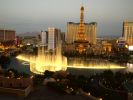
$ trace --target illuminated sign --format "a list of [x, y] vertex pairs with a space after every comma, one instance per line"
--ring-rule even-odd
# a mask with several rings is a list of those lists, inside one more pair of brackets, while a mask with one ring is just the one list
[[133, 51], [133, 46], [130, 46], [128, 47], [129, 51]]

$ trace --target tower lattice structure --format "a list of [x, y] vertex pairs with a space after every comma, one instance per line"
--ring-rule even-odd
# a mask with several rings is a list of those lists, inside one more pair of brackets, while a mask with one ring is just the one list
[[78, 53], [82, 54], [86, 52], [89, 42], [86, 40], [85, 30], [84, 17], [84, 6], [81, 6], [80, 13], [80, 22], [77, 35], [76, 36], [76, 41], [74, 41], [75, 45], [76, 52], [77, 50], [78, 52]]
[[81, 41], [82, 41], [86, 40], [85, 31], [84, 18], [84, 8], [85, 7], [81, 6], [80, 13], [80, 22], [77, 35], [76, 38], [76, 40]]

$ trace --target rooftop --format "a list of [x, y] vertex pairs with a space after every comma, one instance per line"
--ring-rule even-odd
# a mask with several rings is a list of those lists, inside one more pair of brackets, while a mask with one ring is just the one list
[[[83, 23], [86, 25], [96, 25], [98, 23], [94, 22], [89, 22], [91, 23]], [[79, 25], [80, 23], [71, 22], [67, 22], [67, 24], [75, 24]]]

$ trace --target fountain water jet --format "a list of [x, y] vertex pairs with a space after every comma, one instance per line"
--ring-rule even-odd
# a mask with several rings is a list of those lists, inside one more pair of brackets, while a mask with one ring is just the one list
[[68, 66], [66, 67], [74, 68], [89, 69], [100, 69], [98, 70], [103, 69], [123, 69], [127, 68], [125, 67], [124, 66], [109, 62], [108, 60], [98, 59], [87, 59], [75, 58], [73, 59], [74, 58], [68, 60]]
[[29, 56], [24, 54], [22, 55], [17, 56], [17, 58], [28, 62], [30, 63], [30, 71], [37, 74], [44, 74], [42, 73], [46, 71], [44, 70], [55, 71], [66, 70], [67, 68], [67, 58], [63, 56], [62, 57], [61, 50], [61, 43], [60, 45], [59, 43], [58, 48], [55, 49], [56, 51], [52, 53], [53, 52], [49, 53], [46, 53], [43, 47], [39, 47], [38, 50], [38, 54], [37, 56], [33, 56], [29, 55]]
[[62, 56], [61, 51], [61, 44], [59, 44], [55, 50], [56, 50], [53, 54], [52, 52], [50, 53], [46, 53], [44, 49], [45, 48], [39, 47], [38, 50], [38, 55], [35, 56], [31, 55], [27, 55], [25, 54], [17, 56], [18, 59], [26, 61], [30, 63], [30, 71], [34, 73], [40, 74], [44, 74], [42, 73], [46, 71], [44, 70], [55, 71], [66, 70], [68, 68], [77, 68], [81, 69], [79, 68], [88, 69], [106, 69], [104, 70], [109, 69], [123, 69], [127, 67], [122, 66], [112, 63], [108, 62], [110, 61], [104, 60], [99, 60], [101, 59], [95, 60], [97, 59], [91, 60], [79, 58], [68, 59], [68, 62], [66, 57]]

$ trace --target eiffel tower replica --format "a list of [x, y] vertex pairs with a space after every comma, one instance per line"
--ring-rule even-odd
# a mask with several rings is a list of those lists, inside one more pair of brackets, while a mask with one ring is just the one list
[[78, 33], [76, 35], [76, 40], [74, 42], [75, 47], [76, 51], [80, 54], [85, 54], [89, 44], [89, 41], [86, 40], [85, 28], [84, 19], [84, 6], [82, 5], [80, 9], [80, 22], [78, 30]]

